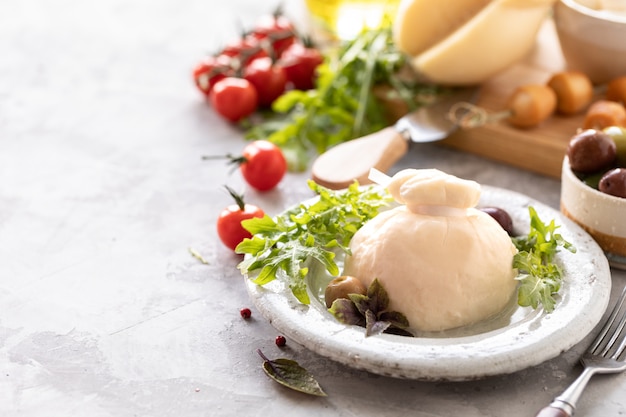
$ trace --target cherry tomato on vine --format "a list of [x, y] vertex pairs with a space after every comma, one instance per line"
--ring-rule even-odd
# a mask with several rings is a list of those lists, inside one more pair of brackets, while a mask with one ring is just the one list
[[215, 83], [222, 79], [234, 74], [232, 67], [229, 64], [228, 58], [224, 56], [207, 56], [202, 61], [197, 64], [193, 70], [192, 75], [196, 86], [204, 95], [208, 97]]
[[287, 77], [283, 68], [273, 63], [270, 57], [256, 59], [249, 63], [245, 68], [243, 74], [245, 79], [249, 81], [256, 88], [258, 95], [258, 102], [260, 106], [269, 107], [278, 97], [284, 93], [287, 83]]
[[249, 81], [242, 78], [231, 77], [227, 77], [215, 83], [210, 94], [210, 101], [215, 111], [228, 120], [232, 122], [237, 122], [253, 113], [257, 109], [258, 103], [258, 94], [255, 88]]
[[273, 58], [279, 58], [287, 48], [296, 41], [296, 34], [293, 22], [278, 11], [271, 15], [265, 15], [259, 18], [251, 33], [251, 37], [255, 38], [261, 42], [269, 46], [270, 52], [273, 52]]
[[246, 238], [252, 238], [251, 233], [244, 229], [241, 223], [244, 220], [257, 217], [262, 218], [265, 214], [263, 210], [256, 206], [251, 204], [246, 204], [243, 199], [243, 196], [236, 193], [228, 187], [226, 187], [231, 196], [235, 199], [236, 204], [228, 205], [219, 215], [217, 221], [217, 229], [218, 235], [223, 244], [232, 250], [241, 242]]
[[230, 43], [225, 46], [220, 53], [221, 56], [229, 57], [238, 60], [238, 66], [243, 67], [255, 59], [265, 57], [269, 57], [268, 51], [264, 49], [258, 39], [248, 36], [246, 36]]
[[280, 148], [271, 142], [263, 140], [257, 140], [245, 146], [242, 155], [240, 165], [240, 170], [247, 183], [254, 188], [260, 191], [267, 191], [275, 187], [281, 181], [285, 174], [287, 169], [287, 165], [286, 160]]
[[280, 59], [279, 64], [283, 67], [288, 79], [293, 85], [294, 88], [301, 90], [308, 90], [314, 87], [316, 76], [316, 69], [324, 60], [323, 56], [319, 50], [313, 47], [300, 43], [295, 43], [285, 50]]

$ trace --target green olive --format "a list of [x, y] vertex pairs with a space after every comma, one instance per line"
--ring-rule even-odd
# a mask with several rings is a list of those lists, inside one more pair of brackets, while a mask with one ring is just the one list
[[626, 128], [618, 126], [611, 126], [602, 130], [607, 134], [612, 137], [616, 145], [616, 153], [618, 165], [622, 167], [626, 167]]
[[348, 298], [348, 294], [367, 294], [367, 290], [364, 284], [358, 279], [352, 276], [346, 276], [337, 277], [330, 281], [325, 290], [325, 301], [327, 308], [330, 308], [335, 300], [342, 298]]
[[585, 184], [590, 187], [595, 189], [599, 189], [599, 182], [604, 175], [606, 171], [601, 171], [591, 174], [581, 174], [579, 175], [579, 179]]

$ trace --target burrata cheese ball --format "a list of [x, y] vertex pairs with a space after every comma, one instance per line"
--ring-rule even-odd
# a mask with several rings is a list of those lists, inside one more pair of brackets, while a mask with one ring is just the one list
[[494, 218], [476, 208], [480, 197], [480, 185], [474, 181], [464, 180], [435, 169], [408, 169], [399, 172], [391, 178], [388, 187], [390, 194], [400, 205], [377, 216], [364, 225], [354, 236], [350, 244], [351, 254], [345, 259], [344, 274], [357, 277], [367, 286], [376, 278], [387, 291], [390, 301], [389, 309], [403, 313], [407, 318], [411, 328], [417, 331], [441, 331], [480, 322], [502, 311], [511, 299], [517, 284], [516, 273], [511, 264], [517, 251], [509, 236]]

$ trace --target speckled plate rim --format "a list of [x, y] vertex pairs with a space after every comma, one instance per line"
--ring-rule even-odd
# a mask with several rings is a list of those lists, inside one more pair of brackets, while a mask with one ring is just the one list
[[608, 261], [600, 247], [585, 231], [558, 211], [520, 193], [483, 185], [480, 206], [499, 206], [509, 212], [517, 230], [528, 230], [528, 207], [533, 206], [544, 221], [555, 220], [562, 236], [577, 248], [576, 254], [563, 250], [557, 256], [565, 271], [565, 277], [555, 310], [550, 314], [541, 310], [531, 311], [520, 320], [504, 327], [480, 334], [461, 337], [413, 338], [387, 334], [365, 337], [363, 328], [343, 325], [335, 320], [316, 298], [308, 307], [297, 302], [284, 282], [277, 280], [261, 287], [244, 277], [249, 295], [256, 307], [273, 327], [290, 339], [323, 356], [352, 367], [382, 375], [409, 379], [462, 381], [515, 372], [536, 365], [560, 355], [582, 340], [597, 324], [606, 310], [610, 298], [611, 276]]

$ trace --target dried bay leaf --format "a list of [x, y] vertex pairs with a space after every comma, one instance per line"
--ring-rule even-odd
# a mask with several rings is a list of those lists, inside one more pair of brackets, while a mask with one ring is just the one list
[[315, 378], [304, 368], [295, 361], [285, 358], [281, 358], [270, 360], [258, 349], [258, 354], [262, 357], [264, 361], [262, 366], [265, 372], [271, 379], [284, 386], [297, 391], [308, 394], [318, 396], [327, 396]]

